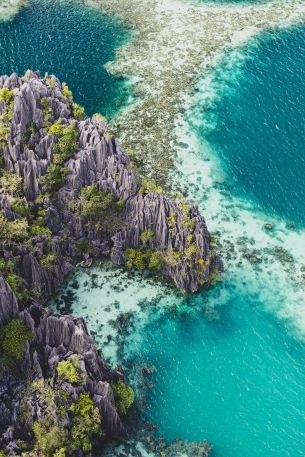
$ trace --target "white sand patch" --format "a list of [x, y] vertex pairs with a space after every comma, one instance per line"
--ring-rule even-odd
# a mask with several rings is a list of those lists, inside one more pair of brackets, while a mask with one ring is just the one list
[[[134, 330], [131, 336], [133, 344], [137, 344], [138, 332], [147, 321], [148, 317], [147, 306], [151, 309], [150, 303], [154, 301], [155, 311], [158, 307], [167, 308], [174, 299], [174, 292], [170, 290], [164, 285], [153, 279], [115, 267], [109, 262], [104, 262], [100, 265], [89, 269], [79, 268], [69, 281], [60, 294], [49, 306], [54, 309], [58, 309], [57, 305], [69, 291], [73, 293], [72, 312], [73, 316], [81, 316], [85, 319], [91, 334], [103, 352], [103, 356], [114, 366], [122, 359], [122, 354], [118, 354], [122, 341], [126, 339], [130, 323]], [[76, 281], [78, 288], [73, 287]], [[129, 322], [129, 318], [134, 319]]]
[[0, 0], [0, 22], [3, 21], [7, 21], [11, 19], [19, 12], [20, 8], [26, 5], [27, 4], [27, 0]]
[[[138, 101], [119, 113], [113, 125], [115, 133], [120, 137], [125, 148], [133, 150], [143, 172], [168, 186], [170, 176], [178, 188], [184, 187], [193, 200], [199, 203], [210, 229], [215, 232], [220, 232], [220, 249], [224, 257], [227, 271], [225, 278], [233, 282], [239, 289], [275, 306], [277, 314], [288, 321], [296, 331], [305, 336], [305, 308], [303, 263], [305, 266], [305, 233], [287, 229], [285, 222], [261, 213], [249, 202], [236, 199], [223, 189], [220, 183], [226, 180], [225, 170], [207, 143], [201, 142], [190, 132], [189, 125], [182, 120], [181, 114], [186, 109], [193, 109], [199, 97], [193, 98], [196, 85], [204, 75], [204, 82], [200, 85], [201, 113], [222, 96], [222, 88], [214, 84], [214, 73], [210, 71], [226, 56], [232, 54], [232, 59], [226, 62], [228, 74], [232, 68], [238, 77], [238, 67], [242, 68], [244, 56], [242, 46], [262, 31], [304, 22], [305, 14], [305, 0], [275, 1], [263, 3], [214, 3], [173, 0], [123, 0], [116, 2], [109, 0], [89, 0], [109, 14], [114, 14], [132, 29], [133, 38], [127, 45], [117, 51], [116, 60], [107, 66], [112, 73], [134, 78], [132, 87]], [[206, 128], [213, 128], [213, 119], [203, 119]], [[264, 223], [271, 223], [274, 228], [271, 232], [264, 228]]]

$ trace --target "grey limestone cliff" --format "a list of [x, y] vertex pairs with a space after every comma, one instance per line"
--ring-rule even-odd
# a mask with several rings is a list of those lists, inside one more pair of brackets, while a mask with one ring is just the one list
[[[39, 399], [39, 388], [53, 391], [57, 385], [57, 366], [64, 361], [79, 360], [83, 382], [79, 385], [61, 380], [60, 387], [75, 404], [83, 392], [91, 395], [102, 419], [103, 431], [110, 437], [126, 437], [126, 429], [116, 409], [111, 383], [125, 380], [121, 370], [112, 370], [107, 367], [89, 336], [83, 319], [54, 315], [42, 306], [57, 291], [80, 258], [89, 264], [92, 257], [107, 256], [117, 265], [126, 265], [131, 268], [148, 268], [157, 270], [169, 278], [184, 292], [196, 292], [200, 287], [208, 285], [222, 268], [221, 262], [211, 246], [211, 238], [204, 220], [195, 205], [188, 204], [181, 197], [169, 198], [158, 185], [147, 180], [138, 184], [134, 165], [108, 130], [107, 125], [100, 114], [86, 119], [81, 107], [74, 103], [70, 90], [55, 77], [29, 71], [21, 78], [15, 74], [0, 77], [0, 331], [10, 322], [17, 320], [22, 322], [31, 333], [31, 338], [26, 342], [24, 355], [12, 365], [0, 364], [0, 447], [10, 455], [21, 452], [19, 440], [33, 444], [33, 421], [42, 421], [44, 408]], [[73, 430], [69, 411], [61, 418], [53, 407], [52, 421], [60, 423], [64, 430]], [[20, 392], [24, 392], [28, 417], [25, 425], [20, 419], [21, 399]], [[79, 446], [73, 455], [83, 455]]]
[[[129, 159], [116, 140], [109, 135], [106, 124], [98, 116], [81, 120], [74, 115], [74, 105], [62, 84], [54, 76], [41, 78], [37, 74], [28, 71], [22, 79], [15, 74], [0, 78], [0, 89], [6, 88], [14, 92], [14, 97], [10, 127], [6, 143], [2, 147], [4, 169], [21, 176], [25, 197], [32, 206], [36, 204], [38, 197], [46, 193], [42, 178], [54, 160], [58, 136], [50, 133], [49, 126], [60, 121], [64, 127], [71, 126], [76, 129], [78, 136], [75, 151], [64, 161], [65, 177], [55, 196], [51, 198], [46, 195], [41, 206], [44, 211], [44, 224], [52, 230], [53, 240], [52, 251], [57, 253], [58, 261], [52, 272], [41, 271], [38, 257], [43, 255], [37, 242], [37, 255], [25, 251], [21, 252], [23, 276], [31, 287], [42, 287], [46, 299], [56, 290], [71, 267], [69, 259], [77, 254], [76, 244], [81, 240], [89, 240], [95, 255], [110, 255], [114, 263], [124, 265], [126, 261], [125, 248], [144, 249], [140, 234], [148, 230], [154, 233], [146, 247], [159, 252], [162, 256], [161, 271], [172, 279], [181, 290], [194, 292], [207, 283], [213, 274], [222, 268], [221, 263], [211, 247], [210, 236], [205, 223], [197, 208], [166, 196], [156, 188], [147, 187], [142, 193], [137, 184], [136, 177]], [[71, 202], [78, 198], [81, 190], [93, 184], [101, 191], [107, 191], [113, 194], [114, 198], [125, 203], [121, 224], [110, 231], [106, 225], [100, 229], [98, 224], [90, 224], [71, 211]], [[0, 200], [0, 208], [7, 218], [12, 220], [18, 217], [11, 208], [11, 197], [2, 192]], [[0, 103], [0, 111], [2, 115], [9, 111], [3, 99]]]

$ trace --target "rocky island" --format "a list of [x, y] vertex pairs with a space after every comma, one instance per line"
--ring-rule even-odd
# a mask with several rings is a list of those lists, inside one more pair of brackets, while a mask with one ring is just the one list
[[137, 176], [136, 167], [109, 132], [106, 122], [99, 114], [87, 119], [83, 109], [74, 102], [69, 87], [53, 76], [43, 76], [29, 71], [21, 78], [15, 74], [0, 77], [0, 151], [1, 165], [0, 188], [0, 324], [1, 344], [0, 389], [0, 455], [48, 456], [83, 455], [90, 453], [95, 439], [105, 436], [112, 438], [123, 438], [128, 434], [122, 419], [133, 402], [134, 395], [121, 369], [113, 370], [107, 367], [88, 333], [83, 319], [54, 315], [42, 306], [58, 291], [77, 261], [89, 266], [95, 257], [109, 256], [113, 263], [135, 269], [151, 269], [169, 278], [185, 293], [192, 293], [214, 281], [222, 265], [211, 245], [211, 237], [197, 207], [186, 202], [181, 196], [169, 197], [157, 183]]

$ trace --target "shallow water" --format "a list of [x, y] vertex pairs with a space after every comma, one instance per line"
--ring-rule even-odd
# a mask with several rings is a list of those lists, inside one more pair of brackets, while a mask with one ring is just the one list
[[127, 101], [128, 91], [124, 82], [109, 75], [102, 65], [113, 59], [115, 49], [127, 39], [127, 34], [110, 18], [103, 15], [98, 11], [71, 1], [55, 0], [30, 0], [28, 7], [22, 9], [18, 15], [11, 21], [0, 24], [0, 74], [9, 74], [15, 71], [21, 76], [29, 68], [35, 71], [39, 69], [42, 75], [46, 72], [56, 75], [61, 81], [65, 81], [73, 92], [75, 101], [84, 106], [88, 115], [99, 112], [109, 117]]
[[268, 456], [288, 457], [303, 456], [305, 451], [305, 405], [304, 394], [305, 378], [304, 365], [305, 349], [303, 345], [289, 337], [284, 325], [263, 311], [262, 304], [234, 294], [233, 289], [226, 305], [215, 312], [199, 318], [179, 320], [166, 320], [147, 328], [143, 334], [144, 341], [139, 356], [145, 362], [157, 366], [157, 373], [151, 378], [156, 387], [152, 390], [148, 417], [159, 425], [159, 431], [168, 441], [177, 437], [194, 441], [206, 438], [212, 443], [215, 456], [239, 457], [246, 456], [257, 457]]
[[[151, 379], [154, 384], [145, 416], [158, 423], [160, 433], [168, 440], [178, 437], [193, 440], [208, 439], [213, 445], [215, 457], [288, 457], [303, 456], [305, 452], [305, 367], [305, 346], [282, 317], [287, 318], [287, 309], [293, 288], [286, 288], [285, 275], [278, 282], [273, 279], [279, 262], [271, 264], [268, 258], [265, 264], [255, 266], [229, 263], [231, 269], [224, 275], [223, 283], [207, 293], [200, 294], [187, 302], [158, 283], [105, 265], [86, 271], [79, 270], [56, 301], [58, 309], [85, 317], [92, 333], [108, 359], [113, 364], [122, 359], [127, 366], [155, 365], [156, 370]], [[299, 79], [304, 63], [301, 43], [303, 31], [296, 30], [259, 41], [246, 51], [249, 59], [237, 61], [243, 64], [217, 69], [215, 86], [219, 96], [204, 102], [209, 104], [210, 115], [206, 117], [201, 104], [194, 108], [193, 117], [203, 116], [196, 131], [205, 142], [208, 138], [212, 154], [218, 153], [219, 162], [224, 171], [225, 179], [235, 187], [220, 187], [230, 218], [232, 211], [232, 195], [247, 202], [249, 211], [256, 215], [255, 211], [261, 207], [276, 215], [302, 222], [302, 208], [299, 204], [292, 207], [288, 205], [289, 195], [303, 195], [301, 185], [303, 158], [298, 140], [302, 130], [303, 81]], [[205, 151], [198, 150], [195, 164], [198, 190], [193, 186], [193, 194], [202, 208], [208, 205], [204, 193], [204, 184]], [[298, 180], [286, 182], [287, 168], [294, 166], [292, 156], [287, 157], [287, 138], [290, 131]], [[289, 127], [273, 149], [273, 142], [266, 144], [272, 135], [275, 121]], [[226, 221], [224, 215], [212, 217], [216, 207], [207, 211], [208, 225], [221, 231]], [[277, 242], [286, 248], [286, 232], [274, 229], [269, 243]], [[238, 213], [231, 226], [238, 231], [243, 222]], [[270, 178], [266, 163], [270, 163], [277, 169]], [[230, 238], [231, 234], [226, 225], [223, 232]], [[281, 109], [275, 110], [275, 103], [282, 103]], [[69, 307], [64, 309], [64, 293]], [[261, 236], [260, 231], [254, 231], [257, 238]], [[194, 174], [189, 184], [195, 184]], [[218, 187], [214, 184], [213, 191], [218, 192]], [[290, 68], [299, 68], [292, 74]], [[284, 110], [286, 101], [289, 114]], [[151, 316], [149, 309], [157, 311]], [[168, 310], [164, 315], [160, 308]]]

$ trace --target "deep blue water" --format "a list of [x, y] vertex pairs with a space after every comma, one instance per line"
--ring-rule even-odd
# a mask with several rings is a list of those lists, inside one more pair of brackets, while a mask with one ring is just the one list
[[[215, 457], [305, 457], [305, 345], [290, 334], [284, 324], [271, 314], [266, 312], [263, 304], [248, 296], [246, 286], [239, 290], [225, 283], [218, 288], [224, 289], [228, 297], [227, 302], [215, 313], [203, 307], [203, 313], [194, 317], [177, 317], [168, 315], [166, 319], [154, 321], [127, 350], [138, 363], [155, 365], [156, 371], [152, 378], [155, 386], [150, 393], [150, 399], [146, 415], [159, 424], [159, 431], [168, 441], [176, 437], [192, 440], [208, 439], [213, 445]], [[246, 60], [243, 71], [236, 77], [228, 78], [223, 96], [210, 112], [211, 119], [216, 120], [216, 129], [208, 134], [208, 139], [226, 166], [229, 179], [235, 183], [234, 192], [252, 200], [275, 214], [303, 223], [305, 218], [303, 209], [304, 195], [304, 89], [305, 85], [304, 28], [266, 37], [247, 50], [252, 59]], [[107, 74], [101, 65], [114, 57], [114, 48], [127, 37], [114, 22], [91, 9], [68, 1], [50, 0], [34, 1], [11, 22], [0, 25], [0, 73], [16, 71], [21, 74], [29, 67], [55, 74], [67, 83], [74, 93], [75, 100], [84, 105], [88, 114], [98, 111], [109, 115], [125, 101], [126, 93], [123, 84]], [[89, 288], [84, 286], [74, 290], [79, 300], [72, 304], [72, 312], [88, 315], [89, 328], [102, 328], [105, 312], [101, 304], [103, 293], [116, 309], [118, 301], [122, 307], [137, 297], [137, 284], [129, 284], [124, 278], [124, 287], [119, 295], [114, 291], [121, 279], [116, 277], [112, 295], [106, 287], [104, 273], [101, 268], [100, 276], [101, 284], [95, 287], [99, 273]], [[196, 297], [197, 302], [217, 304], [217, 287], [210, 292]], [[203, 130], [199, 133], [206, 137], [207, 131]]]
[[98, 112], [109, 116], [125, 102], [127, 97], [127, 91], [123, 82], [109, 75], [103, 67], [105, 63], [114, 58], [114, 50], [127, 39], [127, 34], [112, 20], [94, 9], [89, 8], [71, 1], [55, 0], [30, 0], [29, 7], [23, 8], [13, 21], [0, 24], [0, 74], [9, 74], [15, 71], [21, 76], [28, 68], [56, 75], [61, 81], [65, 81], [73, 92], [75, 101], [84, 106], [88, 115]]
[[[304, 225], [305, 221], [305, 187], [304, 183], [305, 173], [305, 27], [274, 33], [265, 34], [245, 51], [248, 57], [244, 62], [243, 68], [237, 77], [230, 77], [230, 72], [226, 72], [226, 81], [219, 84], [224, 84], [223, 95], [210, 111], [210, 118], [217, 126], [208, 135], [204, 128], [199, 133], [207, 138], [217, 152], [226, 168], [228, 177], [234, 185], [233, 193], [250, 198], [268, 212]], [[221, 70], [217, 78], [224, 78]]]

